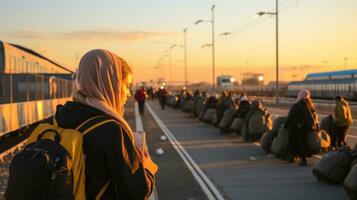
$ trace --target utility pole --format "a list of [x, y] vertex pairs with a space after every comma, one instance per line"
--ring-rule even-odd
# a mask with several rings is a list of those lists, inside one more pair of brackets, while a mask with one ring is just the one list
[[261, 11], [256, 14], [257, 16], [268, 15], [275, 15], [276, 21], [276, 90], [276, 104], [279, 104], [279, 98], [280, 94], [279, 89], [279, 9], [278, 5], [279, 1], [277, 0], [276, 1], [276, 5], [275, 12], [263, 12]]
[[[211, 24], [212, 26], [212, 43], [210, 45], [212, 48], [212, 89], [215, 90], [215, 45], [214, 28], [214, 13], [215, 5], [212, 5], [211, 10], [211, 20], [203, 20], [201, 19], [195, 22], [194, 24], [196, 25], [202, 22], [206, 22]], [[209, 45], [205, 45], [201, 47], [208, 46]]]
[[184, 35], [184, 70], [185, 68], [184, 73], [184, 85], [187, 89], [187, 29], [186, 27], [183, 31]]
[[215, 87], [215, 45], [214, 28], [214, 13], [215, 5], [212, 5], [211, 9], [212, 15], [212, 21], [211, 19], [212, 27], [212, 66], [213, 68], [212, 77], [213, 75], [212, 79], [212, 83], [213, 81], [212, 86], [214, 91]]
[[276, 104], [279, 105], [280, 92], [279, 87], [279, 19], [278, 4], [278, 0], [276, 0], [276, 33]]

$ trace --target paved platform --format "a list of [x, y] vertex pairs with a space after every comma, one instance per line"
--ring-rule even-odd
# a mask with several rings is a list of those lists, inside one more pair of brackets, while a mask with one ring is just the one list
[[[305, 199], [342, 200], [348, 198], [341, 186], [324, 183], [319, 183], [312, 174], [312, 166], [302, 167], [296, 164], [290, 164], [286, 161], [278, 159], [266, 154], [261, 148], [251, 143], [245, 143], [241, 137], [230, 135], [222, 135], [219, 130], [194, 118], [189, 114], [168, 107], [163, 112], [157, 102], [148, 101], [148, 104], [168, 129], [182, 146], [191, 156], [201, 169], [214, 184], [225, 199], [237, 199], [241, 200], [250, 199], [294, 199], [298, 200]], [[178, 183], [174, 180], [169, 180], [164, 184], [166, 188], [174, 187]], [[179, 199], [165, 194], [159, 192], [159, 199]], [[147, 112], [143, 120], [145, 128], [148, 132], [151, 125], [146, 122]], [[185, 176], [179, 171], [171, 171], [178, 177]], [[162, 134], [156, 127], [154, 132], [149, 133], [155, 135]], [[163, 160], [174, 155], [170, 154], [157, 158]], [[182, 190], [190, 190], [191, 186], [188, 183]], [[311, 165], [315, 164], [317, 160], [311, 159]], [[158, 190], [163, 186], [158, 185]], [[160, 177], [158, 177], [158, 183], [160, 183]], [[161, 145], [170, 145], [166, 143]]]
[[[156, 176], [156, 183], [157, 189], [158, 199], [163, 200], [206, 200], [207, 198], [196, 181], [191, 173], [168, 140], [161, 140], [160, 137], [165, 134], [163, 132], [154, 120], [150, 113], [145, 108], [145, 112], [142, 118], [143, 128], [147, 134], [147, 141], [149, 149], [150, 154], [155, 163], [160, 167]], [[157, 155], [155, 150], [159, 148], [163, 149], [164, 153], [163, 155]], [[130, 117], [133, 115], [128, 113]], [[129, 106], [130, 108], [133, 106]]]

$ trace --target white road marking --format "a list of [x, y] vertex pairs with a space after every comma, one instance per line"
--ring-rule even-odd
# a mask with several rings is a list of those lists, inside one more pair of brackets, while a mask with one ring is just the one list
[[357, 139], [357, 136], [353, 135], [348, 135], [346, 136], [354, 139]]
[[142, 120], [138, 110], [138, 104], [136, 101], [134, 107], [135, 117], [135, 121], [136, 131], [144, 131], [143, 128]]
[[261, 147], [261, 144], [258, 142], [257, 142], [252, 143], [256, 146]]
[[184, 162], [206, 195], [209, 200], [223, 200], [225, 199], [212, 182], [207, 176], [200, 168], [197, 164], [187, 152], [185, 149], [175, 137], [152, 109], [149, 104], [146, 104], [146, 106], [156, 122], [167, 137], [172, 145]]
[[[138, 105], [136, 101], [134, 106], [135, 118], [135, 123], [136, 131], [144, 131], [141, 117], [138, 110]], [[158, 197], [156, 186], [155, 186], [153, 191], [150, 197], [148, 198], [151, 200], [156, 200], [160, 199]]]
[[321, 159], [323, 157], [320, 155], [315, 155], [312, 157], [318, 158], [316, 159]]

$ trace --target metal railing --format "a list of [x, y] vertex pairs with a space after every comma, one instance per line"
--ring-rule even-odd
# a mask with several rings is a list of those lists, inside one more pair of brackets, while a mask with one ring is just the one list
[[70, 97], [72, 90], [73, 81], [65, 78], [67, 76], [72, 76], [70, 75], [65, 75], [43, 74], [8, 74], [0, 73], [0, 104], [9, 103], [24, 102], [29, 101], [50, 99]]

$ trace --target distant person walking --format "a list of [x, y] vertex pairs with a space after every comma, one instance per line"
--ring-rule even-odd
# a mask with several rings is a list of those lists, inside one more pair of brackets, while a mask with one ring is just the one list
[[335, 147], [340, 147], [345, 146], [347, 145], [346, 140], [346, 135], [349, 128], [349, 127], [353, 122], [352, 116], [349, 104], [344, 98], [340, 96], [336, 96], [335, 99], [336, 104], [335, 109], [335, 117], [334, 136], [332, 140], [332, 146]]
[[147, 92], [149, 99], [152, 99], [150, 100], [154, 99], [154, 92], [153, 87], [150, 86], [148, 90], [147, 91]]
[[159, 99], [161, 106], [162, 110], [166, 109], [165, 108], [166, 100], [168, 93], [164, 87], [165, 86], [161, 86], [158, 92]]
[[138, 89], [135, 94], [135, 99], [138, 103], [139, 107], [139, 113], [142, 115], [144, 115], [144, 109], [146, 97], [147, 95], [144, 87], [142, 87]]
[[301, 159], [300, 165], [304, 166], [308, 165], [307, 157], [311, 157], [310, 147], [308, 146], [307, 137], [309, 133], [317, 128], [317, 117], [312, 99], [310, 97], [310, 92], [307, 90], [301, 90], [298, 94], [297, 100], [292, 106], [290, 110], [286, 120], [284, 124], [284, 128], [288, 129], [289, 137], [289, 144], [291, 156], [290, 161], [295, 161], [295, 158], [298, 157]]

